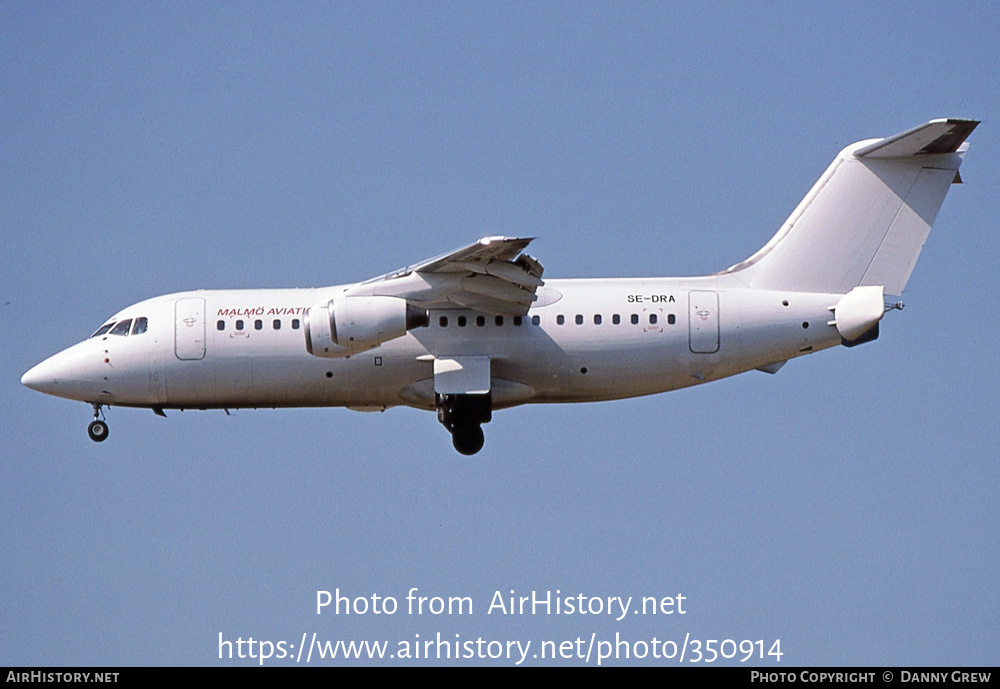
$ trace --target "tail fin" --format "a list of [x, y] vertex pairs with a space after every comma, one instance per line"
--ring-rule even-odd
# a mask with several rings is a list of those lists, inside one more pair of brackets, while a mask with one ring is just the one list
[[980, 122], [969, 120], [936, 120], [885, 139], [864, 141], [849, 146], [841, 152], [770, 241], [751, 257], [723, 272], [736, 274], [754, 288], [845, 294], [857, 286], [883, 286], [888, 294], [901, 295], [950, 185], [961, 181], [958, 171], [968, 145], [963, 143]]

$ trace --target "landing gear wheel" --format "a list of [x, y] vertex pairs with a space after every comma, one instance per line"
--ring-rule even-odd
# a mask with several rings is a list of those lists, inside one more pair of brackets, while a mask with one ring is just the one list
[[477, 454], [484, 445], [484, 435], [481, 424], [490, 422], [492, 417], [492, 399], [490, 393], [436, 393], [436, 406], [438, 421], [452, 434], [453, 446], [460, 453], [467, 456]]
[[473, 455], [479, 452], [484, 445], [484, 434], [480, 425], [474, 426], [457, 426], [452, 431], [454, 448], [460, 453], [467, 456]]
[[108, 437], [108, 426], [104, 421], [98, 420], [93, 420], [88, 427], [88, 434], [91, 440], [95, 442], [103, 442]]

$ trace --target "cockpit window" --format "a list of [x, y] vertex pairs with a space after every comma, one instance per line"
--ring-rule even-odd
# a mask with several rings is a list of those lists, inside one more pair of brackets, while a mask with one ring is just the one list
[[128, 336], [130, 328], [132, 324], [132, 319], [128, 319], [121, 321], [111, 330], [110, 335]]
[[131, 335], [138, 335], [146, 332], [147, 328], [147, 317], [140, 317], [135, 319], [135, 322], [132, 331]]
[[96, 331], [90, 337], [96, 337], [106, 334], [115, 324], [114, 320], [102, 326]]

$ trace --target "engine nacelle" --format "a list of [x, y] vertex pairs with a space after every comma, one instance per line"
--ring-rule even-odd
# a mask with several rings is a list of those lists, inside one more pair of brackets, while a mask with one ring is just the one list
[[396, 297], [380, 296], [339, 296], [329, 302], [312, 307], [308, 310], [304, 319], [307, 351], [315, 356], [333, 358], [349, 356], [376, 347], [385, 342], [401, 336], [411, 329], [428, 325], [429, 319], [427, 311]]

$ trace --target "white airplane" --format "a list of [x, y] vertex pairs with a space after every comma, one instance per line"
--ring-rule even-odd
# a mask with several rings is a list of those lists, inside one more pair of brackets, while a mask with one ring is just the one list
[[21, 383], [34, 390], [91, 404], [95, 414], [88, 430], [91, 440], [104, 441], [109, 433], [102, 411], [105, 406], [147, 407], [163, 417], [166, 409], [340, 406], [361, 411], [380, 411], [399, 404], [435, 411], [461, 454], [473, 455], [484, 446], [482, 424], [491, 421], [492, 411], [527, 403], [585, 402], [633, 397], [678, 389], [753, 370], [775, 373], [789, 359], [838, 345], [853, 346], [876, 339], [888, 295], [901, 295], [950, 184], [961, 182], [958, 171], [977, 121], [942, 118], [887, 138], [858, 142], [843, 149], [772, 239], [750, 258], [714, 275], [682, 278], [542, 280], [543, 265], [523, 252], [531, 238], [488, 237], [462, 249], [362, 282], [315, 289], [199, 290], [157, 297], [130, 306], [111, 317], [90, 338], [47, 359], [24, 374]]

